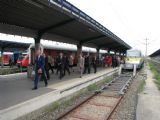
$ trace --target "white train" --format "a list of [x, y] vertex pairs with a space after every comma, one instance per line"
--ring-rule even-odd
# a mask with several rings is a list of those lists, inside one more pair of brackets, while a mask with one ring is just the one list
[[128, 50], [127, 49], [126, 55], [125, 64], [123, 65], [123, 69], [134, 69], [134, 65], [136, 65], [136, 68], [139, 69], [143, 66], [144, 62], [144, 59], [140, 50], [132, 49]]

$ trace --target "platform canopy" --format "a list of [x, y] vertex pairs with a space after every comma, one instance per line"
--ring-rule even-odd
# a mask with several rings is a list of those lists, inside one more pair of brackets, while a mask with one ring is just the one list
[[155, 57], [160, 56], [160, 49], [156, 51], [150, 55], [148, 56], [152, 57]]
[[126, 50], [131, 48], [130, 46], [114, 34], [109, 30], [96, 21], [80, 10], [68, 2], [64, 0], [0, 0], [0, 32], [8, 34], [19, 35], [28, 37], [32, 37], [36, 39], [40, 38], [45, 39], [61, 42], [69, 43], [78, 45], [82, 45], [90, 47], [95, 47], [98, 49], [105, 49], [114, 50], [122, 52], [125, 52]]
[[5, 52], [3, 51], [9, 52], [13, 52], [18, 50], [19, 51], [25, 51], [29, 48], [30, 44], [28, 43], [12, 42], [14, 41], [12, 41], [0, 40], [0, 51], [4, 50], [2, 51]]

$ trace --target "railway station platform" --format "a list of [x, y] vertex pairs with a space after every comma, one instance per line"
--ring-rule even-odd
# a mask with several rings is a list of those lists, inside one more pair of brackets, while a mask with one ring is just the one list
[[48, 82], [48, 87], [44, 87], [44, 82], [39, 81], [39, 89], [34, 91], [30, 89], [33, 87], [33, 80], [27, 78], [27, 74], [26, 72], [9, 75], [1, 75], [0, 78], [0, 119], [3, 120], [10, 120], [15, 119], [26, 114], [38, 109], [44, 106], [62, 98], [72, 94], [73, 93], [79, 90], [88, 86], [89, 85], [104, 79], [105, 78], [117, 72], [118, 68], [113, 68], [115, 69], [109, 68], [98, 68], [97, 72], [95, 75], [92, 70], [91, 74], [85, 74], [81, 79], [79, 76], [78, 70], [77, 70], [69, 75], [66, 72], [66, 76], [61, 80], [60, 80], [58, 75], [54, 74], [51, 74], [51, 78]]

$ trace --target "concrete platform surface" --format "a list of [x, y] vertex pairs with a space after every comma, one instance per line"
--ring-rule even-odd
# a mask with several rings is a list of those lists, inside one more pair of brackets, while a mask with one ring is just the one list
[[[39, 84], [39, 89], [34, 91], [30, 90], [33, 86], [33, 80], [27, 78], [27, 77], [26, 73], [21, 73], [10, 75], [0, 76], [0, 119], [6, 120], [5, 119], [5, 117], [8, 116], [7, 119], [17, 118], [15, 117], [21, 116], [21, 112], [18, 113], [16, 109], [19, 111], [23, 110], [23, 115], [25, 112], [25, 108], [27, 113], [31, 110], [34, 110], [41, 106], [45, 105], [48, 101], [48, 103], [53, 101], [51, 100], [55, 100], [68, 95], [75, 91], [84, 87], [84, 85], [78, 88], [74, 88], [76, 89], [67, 93], [60, 93], [60, 91], [62, 91], [66, 89], [82, 83], [86, 82], [106, 74], [107, 74], [111, 73], [117, 69], [115, 69], [107, 68], [109, 69], [103, 68], [98, 68], [98, 72], [95, 74], [93, 73], [84, 75], [82, 78], [79, 78], [79, 72], [77, 71], [71, 73], [70, 75], [66, 74], [66, 76], [61, 80], [59, 79], [59, 75], [53, 74], [51, 74], [51, 78], [48, 82], [48, 87], [44, 87], [44, 82], [40, 81]], [[28, 108], [27, 104], [32, 106], [34, 108]], [[33, 105], [32, 105], [35, 101], [36, 103], [37, 104]], [[86, 84], [86, 86], [92, 83], [91, 82], [88, 84]], [[100, 80], [99, 77], [96, 81]]]
[[139, 120], [160, 120], [160, 92], [157, 87], [155, 83], [154, 82], [155, 78], [154, 80], [153, 75], [149, 69], [147, 67], [148, 71], [147, 69], [147, 75], [148, 77], [146, 81], [146, 85], [144, 89], [143, 93], [139, 94], [138, 99], [137, 109], [136, 114], [136, 119]]

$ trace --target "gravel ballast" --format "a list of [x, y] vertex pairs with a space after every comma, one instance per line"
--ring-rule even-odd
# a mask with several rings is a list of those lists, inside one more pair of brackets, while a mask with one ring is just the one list
[[136, 118], [136, 108], [137, 106], [138, 92], [141, 81], [144, 78], [140, 75], [136, 78], [135, 78], [126, 94], [125, 95], [121, 102], [115, 111], [111, 119], [112, 120], [135, 120]]

